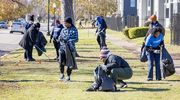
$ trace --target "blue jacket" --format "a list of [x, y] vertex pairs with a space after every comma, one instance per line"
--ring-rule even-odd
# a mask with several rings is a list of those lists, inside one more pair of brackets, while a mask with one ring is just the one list
[[107, 27], [105, 20], [101, 18], [100, 21], [99, 23], [98, 21], [98, 26], [96, 30], [96, 34], [97, 32], [100, 33], [98, 32], [103, 32], [105, 35]]
[[25, 28], [25, 34], [29, 28], [30, 28], [32, 24], [26, 23]]
[[58, 39], [59, 36], [61, 32], [64, 27], [61, 23], [59, 26], [54, 26], [50, 39], [55, 38], [53, 39]]

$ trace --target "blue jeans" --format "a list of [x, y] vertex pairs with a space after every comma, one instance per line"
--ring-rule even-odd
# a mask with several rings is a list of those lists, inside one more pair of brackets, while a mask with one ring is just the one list
[[161, 75], [160, 64], [160, 54], [158, 54], [146, 52], [147, 58], [148, 58], [149, 66], [149, 70], [148, 79], [153, 79], [153, 61], [155, 61], [156, 71], [156, 80], [159, 79], [161, 79]]

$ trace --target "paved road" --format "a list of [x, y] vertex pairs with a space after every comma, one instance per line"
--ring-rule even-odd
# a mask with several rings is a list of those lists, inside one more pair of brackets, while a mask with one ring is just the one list
[[[23, 34], [16, 32], [15, 32], [12, 34], [10, 34], [10, 28], [6, 29], [0, 29], [0, 52], [1, 54], [5, 54], [15, 50], [19, 48], [21, 47], [18, 45], [18, 44], [21, 39], [23, 36]], [[44, 34], [45, 36], [47, 33], [47, 23], [42, 23], [41, 25], [40, 32], [41, 30]], [[50, 25], [50, 30], [51, 32], [52, 28]]]

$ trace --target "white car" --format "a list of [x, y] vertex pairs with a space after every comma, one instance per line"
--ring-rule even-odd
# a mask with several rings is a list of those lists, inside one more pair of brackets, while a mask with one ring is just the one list
[[13, 22], [10, 26], [10, 33], [17, 32], [21, 32], [19, 33], [24, 34], [24, 28], [22, 23], [20, 22]]
[[8, 29], [7, 23], [5, 22], [0, 22], [0, 28], [3, 28]]

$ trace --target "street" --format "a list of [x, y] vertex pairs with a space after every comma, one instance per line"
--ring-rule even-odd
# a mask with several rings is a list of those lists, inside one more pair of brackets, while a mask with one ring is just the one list
[[[2, 54], [6, 54], [19, 48], [20, 48], [19, 43], [23, 36], [23, 34], [17, 32], [13, 32], [13, 34], [10, 34], [10, 27], [7, 28], [9, 29], [0, 29], [0, 53]], [[41, 23], [41, 26], [40, 31], [42, 31], [45, 36], [47, 33], [47, 23]], [[52, 28], [50, 25], [50, 28], [49, 26], [51, 32]]]

